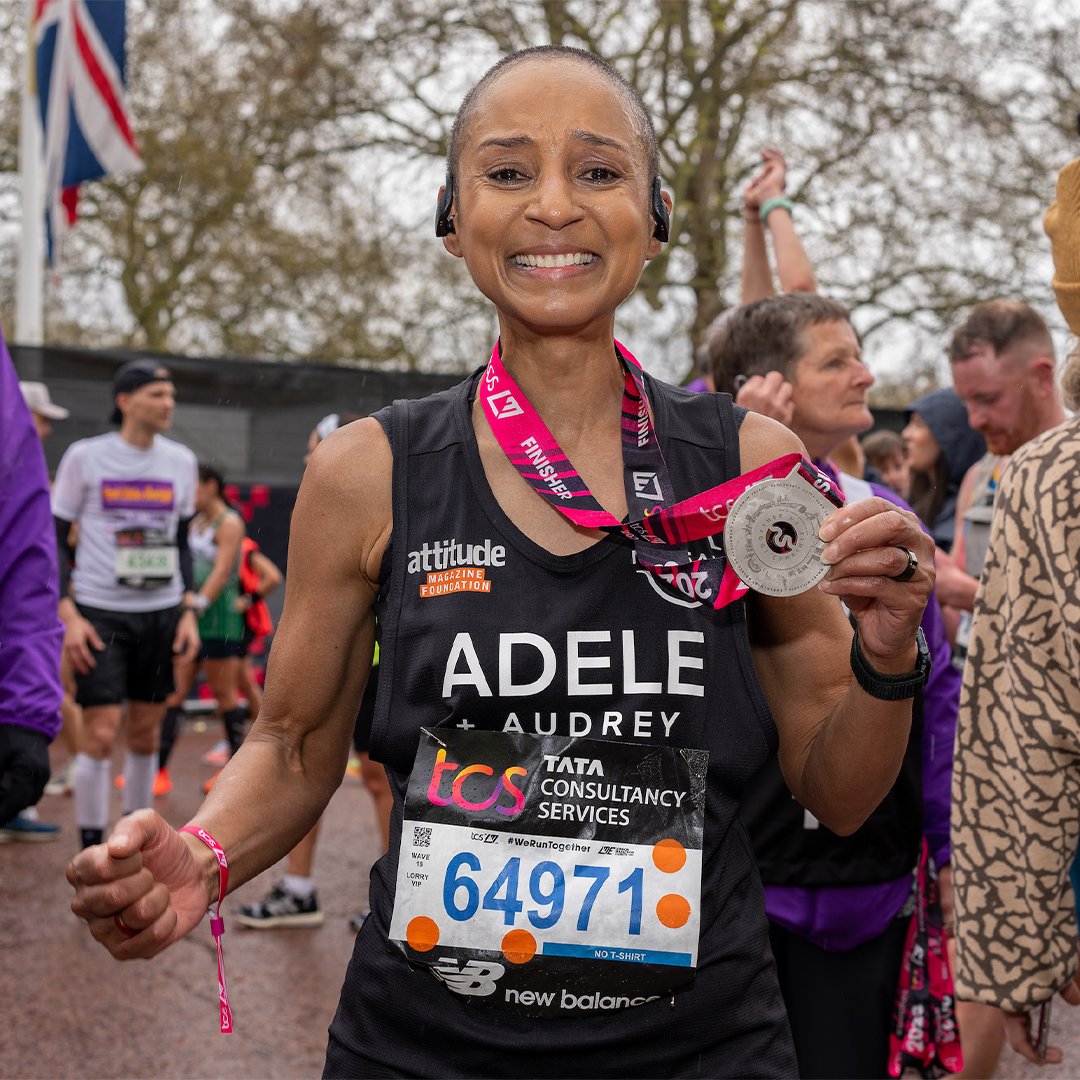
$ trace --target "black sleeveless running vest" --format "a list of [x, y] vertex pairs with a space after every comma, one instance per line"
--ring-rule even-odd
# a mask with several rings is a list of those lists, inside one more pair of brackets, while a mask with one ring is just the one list
[[[455, 388], [420, 401], [400, 402], [378, 415], [393, 448], [393, 534], [376, 606], [381, 644], [381, 680], [371, 743], [371, 756], [385, 765], [395, 797], [390, 850], [372, 869], [369, 916], [357, 940], [330, 1035], [326, 1075], [499, 1076], [794, 1076], [797, 1069], [768, 942], [762, 889], [737, 807], [742, 788], [776, 750], [777, 735], [751, 661], [744, 601], [718, 611], [698, 601], [663, 592], [649, 571], [635, 569], [633, 545], [614, 535], [573, 556], [553, 556], [521, 533], [502, 512], [485, 479], [469, 413], [478, 373]], [[692, 986], [668, 999], [613, 1012], [585, 1011], [541, 1019], [515, 1016], [452, 992], [426, 970], [414, 969], [386, 942], [393, 905], [403, 801], [421, 727], [442, 724], [704, 748], [711, 756], [704, 836], [699, 970]], [[678, 499], [721, 483], [739, 473], [738, 415], [727, 396], [690, 393], [646, 378], [661, 443]], [[591, 631], [588, 655], [605, 657], [603, 670], [588, 675], [611, 686], [600, 697], [568, 679], [568, 631]], [[538, 694], [517, 689], [544, 680], [535, 652], [510, 646], [522, 634], [542, 636], [557, 657], [554, 675]], [[427, 575], [463, 566], [483, 569], [484, 589], [432, 590]]]

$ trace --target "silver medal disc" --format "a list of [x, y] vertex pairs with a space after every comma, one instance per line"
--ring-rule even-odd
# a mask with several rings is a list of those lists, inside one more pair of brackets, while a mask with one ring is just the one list
[[724, 530], [724, 546], [729, 562], [742, 581], [754, 591], [771, 596], [792, 596], [808, 590], [824, 578], [830, 567], [820, 559], [825, 543], [817, 536], [821, 523], [837, 506], [798, 476], [766, 479], [748, 488], [732, 505]]

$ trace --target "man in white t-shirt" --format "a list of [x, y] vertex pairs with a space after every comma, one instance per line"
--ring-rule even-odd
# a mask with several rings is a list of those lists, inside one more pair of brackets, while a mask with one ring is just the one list
[[[127, 702], [127, 753], [125, 762], [124, 813], [150, 806], [164, 700], [173, 690], [173, 655], [195, 656], [199, 643], [187, 534], [194, 507], [197, 462], [192, 450], [161, 435], [171, 426], [176, 392], [168, 369], [152, 361], [134, 361], [118, 370], [113, 383], [115, 407], [112, 419], [120, 430], [72, 443], [59, 464], [52, 494], [60, 562], [60, 616], [65, 626], [64, 649], [77, 675], [77, 701], [84, 709], [83, 751], [76, 756], [74, 783], [76, 821], [84, 847], [101, 842], [108, 819], [111, 759]], [[78, 524], [77, 548], [73, 552], [68, 540], [73, 522]]]

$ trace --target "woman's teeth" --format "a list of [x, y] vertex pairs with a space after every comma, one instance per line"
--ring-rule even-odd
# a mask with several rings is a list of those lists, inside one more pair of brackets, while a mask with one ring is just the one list
[[541, 256], [522, 254], [514, 256], [514, 262], [520, 266], [534, 268], [557, 268], [578, 265], [586, 265], [595, 260], [596, 256], [591, 253], [578, 252], [570, 254], [546, 255]]

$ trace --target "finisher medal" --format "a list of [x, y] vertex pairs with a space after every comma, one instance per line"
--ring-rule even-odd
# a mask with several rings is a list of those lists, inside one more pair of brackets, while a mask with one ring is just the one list
[[[792, 595], [809, 589], [827, 573], [816, 534], [824, 516], [844, 501], [833, 481], [798, 453], [790, 453], [683, 500], [677, 499], [662, 453], [640, 363], [616, 341], [614, 350], [625, 372], [622, 417], [624, 478], [628, 517], [621, 521], [602, 507], [506, 369], [497, 342], [477, 390], [495, 438], [523, 479], [555, 508], [579, 526], [619, 533], [634, 543], [637, 563], [679, 592], [701, 599], [717, 610], [745, 596], [747, 587], [769, 595]], [[735, 507], [747, 499], [747, 515], [737, 536], [730, 539]], [[691, 554], [688, 545], [709, 537], [711, 552]], [[774, 513], [767, 508], [778, 500], [783, 505]]]
[[791, 596], [807, 591], [824, 578], [830, 567], [820, 559], [825, 545], [818, 534], [821, 524], [837, 505], [795, 472], [787, 477], [765, 479], [747, 489], [732, 505], [725, 528], [725, 549], [732, 568], [743, 582], [757, 592], [772, 596]]

